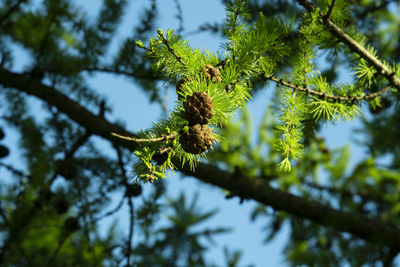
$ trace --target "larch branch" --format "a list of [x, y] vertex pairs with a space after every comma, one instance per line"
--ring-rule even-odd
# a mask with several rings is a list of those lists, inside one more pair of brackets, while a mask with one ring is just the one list
[[[178, 168], [181, 172], [206, 183], [212, 184], [229, 191], [234, 195], [247, 199], [252, 199], [277, 210], [281, 210], [302, 218], [309, 219], [324, 226], [349, 233], [366, 240], [400, 250], [400, 231], [397, 227], [355, 214], [338, 210], [326, 205], [321, 204], [272, 187], [261, 179], [252, 179], [239, 172], [231, 173], [209, 164], [199, 163], [194, 172], [188, 165]], [[90, 112], [79, 104], [55, 89], [39, 82], [32, 82], [29, 76], [13, 73], [0, 68], [0, 84], [4, 87], [9, 87], [39, 98], [63, 112], [73, 120], [94, 134], [101, 136], [116, 145], [124, 147], [132, 151], [136, 149], [137, 143], [121, 139], [111, 135], [112, 131], [122, 133], [126, 136], [135, 136], [121, 127], [111, 123], [105, 119]], [[181, 162], [175, 160], [175, 166], [181, 166]]]
[[[400, 79], [384, 64], [376, 57], [370, 53], [362, 46], [337, 25], [329, 18], [324, 18], [323, 16], [323, 22], [331, 31], [336, 37], [338, 39], [347, 45], [351, 50], [359, 55], [364, 59], [370, 64], [374, 66], [377, 71], [382, 75], [396, 88], [400, 89]], [[313, 12], [317, 7], [312, 3], [307, 0], [297, 0], [297, 2], [305, 8], [309, 12]]]
[[375, 98], [381, 95], [393, 87], [392, 86], [391, 83], [380, 90], [376, 92], [364, 95], [365, 96], [340, 96], [329, 94], [322, 92], [313, 90], [306, 87], [301, 87], [297, 85], [291, 83], [279, 78], [269, 75], [264, 75], [261, 77], [265, 80], [270, 80], [276, 83], [276, 84], [285, 86], [294, 90], [300, 91], [323, 99], [330, 99], [336, 101], [343, 102], [350, 101], [350, 102], [367, 100]]

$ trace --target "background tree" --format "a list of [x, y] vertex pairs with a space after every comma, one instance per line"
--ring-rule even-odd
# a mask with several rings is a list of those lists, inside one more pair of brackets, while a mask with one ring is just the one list
[[[158, 2], [150, 1], [132, 35], [121, 43], [117, 54], [110, 54], [109, 47], [121, 20], [126, 0], [105, 0], [96, 20], [92, 22], [70, 1], [44, 1], [37, 5], [24, 1], [5, 1], [0, 6], [0, 29], [1, 138], [12, 128], [20, 133], [20, 152], [26, 163], [23, 169], [0, 161], [0, 167], [12, 175], [13, 179], [1, 182], [0, 228], [2, 232], [0, 263], [6, 266], [85, 266], [117, 265], [138, 266], [213, 266], [205, 254], [209, 246], [203, 239], [228, 231], [220, 227], [200, 229], [196, 226], [211, 217], [216, 211], [200, 212], [195, 197], [187, 199], [184, 194], [166, 202], [164, 180], [158, 181], [171, 166], [182, 173], [219, 187], [230, 197], [255, 200], [259, 204], [250, 217], [269, 221], [265, 232], [266, 240], [272, 240], [286, 222], [292, 227], [284, 253], [289, 265], [341, 266], [345, 265], [392, 266], [400, 246], [400, 233], [398, 229], [399, 163], [398, 90], [400, 86], [397, 63], [399, 59], [398, 21], [396, 1], [223, 1], [227, 6], [227, 15], [223, 25], [206, 23], [198, 31], [210, 31], [225, 36], [224, 53], [209, 53], [192, 49], [175, 31], [153, 29]], [[161, 81], [181, 85], [176, 106], [169, 117], [148, 130], [132, 133], [119, 122], [111, 122], [106, 116], [112, 112], [108, 101], [87, 83], [87, 75], [98, 72], [127, 76], [148, 94], [150, 101], [162, 102]], [[346, 148], [329, 149], [318, 134], [322, 125], [338, 119], [356, 116], [363, 122], [362, 140], [367, 152], [354, 168], [349, 168], [350, 151]], [[267, 86], [276, 90], [257, 133], [253, 134], [248, 112], [243, 108], [237, 121], [230, 121], [230, 115]], [[199, 124], [213, 126], [214, 149], [207, 152], [207, 158], [195, 165], [197, 150], [188, 149], [193, 137], [184, 138]], [[119, 210], [127, 202], [130, 220], [128, 237], [120, 237], [114, 227], [105, 235], [100, 235], [99, 222]], [[213, 113], [198, 120], [189, 114], [190, 98], [207, 98]], [[23, 70], [15, 70], [16, 46], [28, 52], [32, 58]], [[238, 266], [240, 253], [225, 251], [227, 266]], [[105, 154], [101, 142], [94, 136], [100, 136], [112, 145], [114, 155]], [[104, 212], [104, 206], [117, 194], [121, 199], [116, 208]], [[37, 112], [30, 103], [31, 95], [43, 101], [43, 108]], [[141, 181], [154, 182], [149, 193], [142, 195]], [[1, 158], [7, 157], [10, 147], [0, 143]], [[341, 76], [343, 72], [354, 72], [354, 79], [345, 81]], [[141, 233], [139, 239], [132, 243], [133, 231]], [[209, 98], [197, 96], [205, 87]], [[167, 221], [159, 221], [161, 214], [167, 214]], [[175, 1], [179, 13], [179, 2]]]

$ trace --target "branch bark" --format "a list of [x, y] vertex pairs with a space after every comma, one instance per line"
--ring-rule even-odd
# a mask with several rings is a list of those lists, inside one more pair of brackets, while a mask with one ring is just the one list
[[[377, 71], [382, 75], [394, 86], [400, 90], [400, 79], [384, 64], [380, 60], [370, 53], [356, 41], [343, 30], [338, 26], [329, 18], [323, 18], [323, 22], [339, 40], [346, 44], [350, 49], [359, 55], [364, 59], [370, 64], [374, 66]], [[309, 12], [313, 12], [317, 7], [312, 3], [307, 0], [297, 0], [297, 2], [305, 8]]]
[[113, 132], [123, 136], [130, 136], [135, 137], [135, 135], [116, 124], [110, 123], [101, 116], [97, 116], [79, 104], [60, 92], [49, 86], [45, 85], [38, 81], [33, 79], [27, 74], [19, 74], [8, 71], [0, 67], [0, 84], [4, 87], [8, 87], [18, 89], [26, 93], [37, 97], [56, 107], [60, 111], [79, 124], [86, 128], [87, 132], [100, 136], [109, 140], [113, 143], [117, 145], [123, 146], [131, 150], [136, 149], [137, 143], [119, 138], [110, 134]]
[[[358, 215], [338, 210], [314, 201], [310, 201], [303, 198], [281, 190], [271, 187], [264, 181], [260, 179], [253, 179], [240, 173], [231, 173], [209, 164], [200, 163], [193, 173], [187, 165], [180, 168], [181, 172], [187, 175], [192, 176], [201, 181], [207, 183], [212, 184], [230, 191], [234, 195], [244, 198], [254, 200], [278, 210], [282, 210], [294, 215], [311, 220], [322, 225], [346, 232], [369, 241], [390, 247], [397, 250], [400, 249], [400, 229], [373, 219], [368, 219]], [[86, 128], [88, 132], [101, 136], [116, 145], [121, 146], [133, 151], [137, 145], [135, 142], [124, 140], [111, 135], [112, 132], [117, 132], [127, 136], [134, 136], [134, 134], [129, 132], [121, 127], [111, 123], [101, 117], [95, 115], [54, 88], [30, 80], [28, 75], [13, 73], [0, 68], [0, 84], [6, 87], [10, 87], [37, 97], [54, 106], [64, 113], [77, 123]], [[176, 166], [181, 166], [180, 162], [176, 161]]]

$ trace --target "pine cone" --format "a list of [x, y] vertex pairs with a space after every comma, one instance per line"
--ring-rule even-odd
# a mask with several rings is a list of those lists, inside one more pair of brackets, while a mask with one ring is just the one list
[[153, 155], [152, 157], [152, 161], [155, 161], [158, 165], [162, 165], [168, 158], [169, 153], [173, 150], [172, 149], [171, 147], [167, 147], [165, 148], [161, 148], [156, 151]]
[[184, 78], [180, 80], [179, 80], [176, 86], [176, 92], [178, 96], [178, 99], [181, 100], [184, 98], [181, 94], [182, 92], [182, 86], [186, 81], [186, 79]]
[[194, 92], [192, 96], [187, 96], [187, 100], [183, 104], [185, 110], [182, 114], [182, 117], [188, 121], [189, 125], [202, 124], [207, 124], [213, 116], [212, 109], [214, 105], [211, 101], [209, 95], [205, 92]]
[[213, 65], [208, 64], [206, 65], [205, 65], [203, 69], [205, 73], [205, 76], [210, 79], [215, 83], [219, 83], [221, 82], [221, 78], [219, 69], [212, 66]]
[[392, 104], [390, 100], [391, 99], [385, 98], [387, 97], [382, 97], [381, 100], [380, 106], [376, 106], [374, 109], [370, 104], [369, 106], [370, 112], [375, 115], [380, 113], [384, 110], [390, 107]]
[[74, 232], [80, 229], [80, 226], [77, 218], [73, 217], [69, 217], [65, 220], [64, 225], [64, 229], [68, 232]]
[[188, 153], [195, 154], [199, 154], [205, 151], [210, 148], [214, 140], [214, 138], [212, 134], [212, 130], [206, 125], [195, 124], [195, 125], [189, 127], [189, 131], [181, 135], [179, 140], [182, 147], [184, 151]]
[[126, 186], [125, 196], [130, 197], [136, 197], [142, 194], [142, 188], [140, 184], [130, 184]]

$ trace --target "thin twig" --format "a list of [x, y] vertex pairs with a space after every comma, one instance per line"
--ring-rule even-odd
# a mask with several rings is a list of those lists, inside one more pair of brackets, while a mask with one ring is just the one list
[[232, 30], [233, 34], [235, 34], [237, 27], [237, 22], [240, 11], [241, 8], [239, 7], [235, 10], [234, 17], [234, 21], [233, 25], [234, 25]]
[[[72, 159], [77, 150], [83, 145], [84, 145], [86, 141], [90, 138], [91, 134], [89, 132], [85, 132], [84, 134], [79, 137], [78, 138], [72, 145], [70, 150], [65, 152], [65, 155], [63, 160], [64, 162], [69, 160]], [[52, 184], [60, 173], [60, 171], [58, 168], [50, 179], [47, 184], [47, 187], [50, 188]]]
[[381, 95], [387, 91], [392, 88], [392, 85], [388, 85], [380, 90], [374, 93], [367, 94], [363, 96], [338, 96], [316, 91], [305, 87], [300, 87], [289, 82], [283, 81], [283, 79], [279, 79], [279, 78], [268, 75], [264, 75], [262, 76], [264, 80], [269, 80], [273, 81], [279, 85], [282, 85], [291, 88], [295, 90], [301, 91], [311, 95], [314, 95], [320, 98], [325, 99], [330, 99], [341, 102], [345, 102], [349, 101], [350, 102], [366, 100], [372, 99], [377, 97]]
[[19, 170], [8, 164], [1, 162], [0, 163], [0, 167], [4, 167], [5, 168], [12, 173], [18, 176], [28, 179], [30, 178], [30, 175], [29, 174], [25, 174], [25, 173]]
[[124, 161], [123, 159], [121, 150], [119, 146], [114, 145], [114, 147], [117, 153], [118, 161], [119, 166], [121, 170], [121, 174], [123, 178], [123, 182], [126, 187], [128, 183]]
[[130, 259], [132, 248], [133, 237], [134, 231], [134, 207], [132, 199], [132, 197], [128, 197], [129, 210], [130, 216], [129, 237], [127, 243], [127, 267], [129, 267], [131, 266]]
[[0, 25], [2, 26], [4, 22], [8, 19], [17, 8], [22, 4], [23, 0], [18, 0], [18, 2], [14, 5], [11, 7], [10, 8], [0, 19]]
[[160, 37], [161, 37], [163, 42], [169, 51], [178, 61], [179, 62], [184, 66], [186, 67], [186, 65], [182, 60], [182, 58], [178, 56], [175, 52], [170, 46], [168, 41], [167, 40], [164, 36], [162, 31], [160, 30], [159, 29], [158, 33]]
[[220, 27], [220, 25], [216, 22], [213, 24], [209, 23], [205, 23], [205, 24], [199, 26], [197, 30], [194, 30], [183, 33], [182, 35], [186, 37], [193, 35], [199, 34], [203, 32], [208, 31], [212, 33], [216, 33], [219, 31]]
[[138, 46], [138, 47], [143, 49], [149, 52], [154, 54], [154, 50], [144, 46]]
[[155, 142], [172, 140], [176, 138], [179, 134], [180, 133], [174, 133], [165, 135], [160, 137], [154, 138], [142, 139], [138, 138], [134, 138], [125, 136], [112, 132], [111, 135], [112, 135], [121, 139], [122, 139], [135, 142], [138, 143], [150, 143]]
[[[127, 256], [126, 254], [127, 260], [127, 265], [125, 266], [130, 267], [131, 265], [130, 260], [130, 256], [132, 248], [133, 237], [134, 229], [134, 208], [132, 198], [131, 196], [128, 196], [128, 204], [129, 206], [130, 218], [129, 235], [127, 243]], [[126, 187], [128, 186], [128, 182], [126, 172], [125, 165], [122, 156], [121, 150], [118, 146], [114, 146], [115, 149], [117, 153], [118, 161], [124, 180], [124, 183]]]
[[177, 12], [177, 13], [175, 17], [177, 18], [179, 22], [179, 26], [177, 32], [181, 33], [184, 29], [183, 22], [183, 18], [182, 13], [183, 13], [179, 0], [174, 0], [176, 6]]
[[288, 143], [289, 145], [286, 154], [286, 159], [289, 160], [290, 153], [291, 147], [290, 145], [291, 143], [289, 139], [291, 138], [292, 134], [293, 123], [292, 123], [294, 115], [295, 107], [296, 89], [293, 92], [292, 103], [291, 112], [290, 110], [291, 114], [290, 116], [291, 118], [289, 122], [288, 129], [289, 130]]
[[327, 14], [325, 15], [325, 19], [329, 19], [332, 13], [336, 0], [332, 0], [330, 6], [329, 4], [329, 8]]
[[99, 221], [107, 217], [112, 215], [120, 210], [123, 205], [125, 198], [126, 197], [122, 197], [120, 201], [116, 207], [115, 208], [100, 216], [96, 219], [95, 220], [95, 221]]
[[[331, 31], [336, 37], [338, 39], [347, 45], [351, 50], [359, 55], [370, 64], [374, 66], [377, 71], [382, 75], [394, 86], [400, 90], [400, 78], [397, 77], [393, 71], [392, 71], [376, 57], [370, 53], [362, 46], [339, 27], [329, 18], [325, 18], [322, 15], [322, 21]], [[305, 8], [309, 12], [313, 12], [316, 8], [314, 4], [306, 0], [297, 0], [297, 2]]]
[[[234, 21], [233, 26], [234, 24], [232, 31], [233, 34], [235, 34], [237, 27], [237, 21], [240, 11], [240, 7], [238, 7], [236, 11], [235, 9], [234, 17]], [[236, 59], [234, 45], [231, 50], [232, 50], [232, 59], [234, 63], [235, 61], [235, 57]]]

